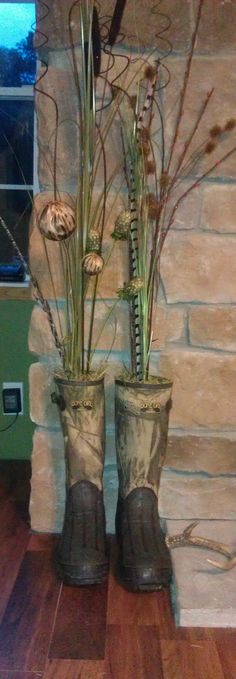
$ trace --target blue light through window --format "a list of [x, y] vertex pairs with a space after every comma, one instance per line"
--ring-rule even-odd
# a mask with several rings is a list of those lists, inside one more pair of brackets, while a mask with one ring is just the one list
[[0, 86], [20, 86], [24, 84], [32, 84], [35, 79], [35, 74], [36, 60], [33, 45], [33, 39], [35, 24], [35, 3], [4, 3], [0, 2]]

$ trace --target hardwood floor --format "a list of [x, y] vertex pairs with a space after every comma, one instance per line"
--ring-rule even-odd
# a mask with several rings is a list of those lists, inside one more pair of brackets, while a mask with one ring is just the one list
[[0, 679], [236, 679], [236, 629], [176, 628], [171, 609], [168, 591], [138, 595], [126, 592], [117, 582], [114, 575], [116, 552], [115, 541], [111, 540], [111, 563], [108, 584], [85, 588], [74, 588], [60, 585], [55, 573], [53, 558], [57, 538], [50, 536], [30, 535], [27, 507], [29, 495], [29, 463], [0, 463]]

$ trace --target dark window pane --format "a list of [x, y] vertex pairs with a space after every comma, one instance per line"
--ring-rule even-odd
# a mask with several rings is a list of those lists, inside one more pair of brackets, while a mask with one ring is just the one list
[[[27, 257], [28, 251], [28, 244], [29, 222], [32, 209], [32, 204], [30, 198], [32, 198], [32, 193], [29, 195], [28, 191], [14, 190], [0, 190], [0, 214], [13, 236], [24, 257]], [[16, 252], [3, 228], [0, 226], [0, 263], [9, 262], [18, 255]]]
[[33, 184], [33, 122], [34, 118], [33, 105], [33, 101], [8, 101], [0, 99], [0, 184]]
[[33, 35], [32, 26], [35, 20], [35, 3], [5, 3], [0, 2], [0, 86], [19, 86], [33, 83], [35, 79], [36, 59], [33, 44]]

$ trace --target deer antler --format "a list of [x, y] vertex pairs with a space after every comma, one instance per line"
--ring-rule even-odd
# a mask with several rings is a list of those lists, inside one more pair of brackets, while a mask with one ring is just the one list
[[173, 548], [188, 545], [193, 546], [197, 546], [212, 550], [218, 552], [223, 555], [227, 557], [230, 561], [224, 565], [219, 564], [209, 560], [207, 561], [220, 568], [227, 570], [234, 567], [236, 564], [236, 556], [232, 558], [232, 554], [229, 548], [225, 545], [219, 542], [209, 539], [198, 536], [192, 536], [192, 532], [194, 528], [198, 525], [198, 521], [194, 521], [186, 527], [182, 533], [172, 536], [166, 536], [166, 543], [169, 548]]
[[223, 563], [216, 562], [210, 559], [207, 559], [208, 563], [209, 563], [215, 567], [226, 571], [230, 570], [236, 566], [236, 555], [232, 557], [227, 562]]

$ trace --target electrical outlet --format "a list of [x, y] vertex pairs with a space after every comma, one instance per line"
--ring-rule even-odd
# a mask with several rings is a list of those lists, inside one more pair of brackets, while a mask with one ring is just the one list
[[[4, 391], [5, 392], [4, 396], [3, 407], [3, 414], [8, 416], [9, 415], [11, 416], [17, 413], [11, 409], [11, 403], [14, 409], [14, 399], [16, 403], [20, 397], [20, 402], [21, 410], [19, 411], [19, 415], [23, 415], [23, 382], [2, 382], [2, 396]], [[20, 394], [18, 396], [14, 390], [19, 390]], [[4, 410], [9, 408], [10, 412], [6, 412]], [[9, 390], [13, 390], [12, 393], [12, 399], [11, 394]], [[5, 403], [5, 409], [4, 407], [4, 401]]]

